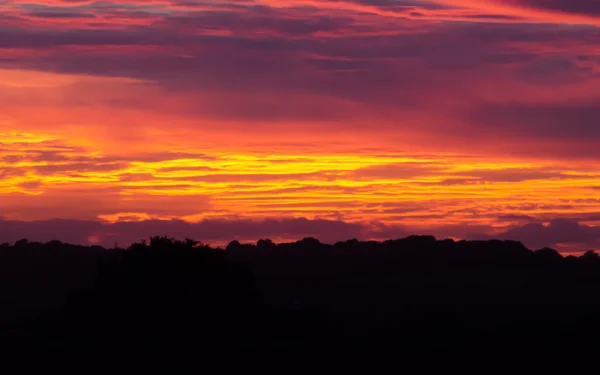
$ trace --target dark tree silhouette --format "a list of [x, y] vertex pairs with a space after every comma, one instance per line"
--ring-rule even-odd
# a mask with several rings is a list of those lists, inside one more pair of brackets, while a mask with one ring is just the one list
[[600, 333], [600, 257], [592, 250], [579, 257], [564, 257], [553, 249], [529, 250], [516, 241], [439, 241], [429, 236], [415, 236], [382, 242], [352, 240], [329, 245], [312, 238], [278, 245], [265, 238], [252, 245], [231, 241], [224, 251], [191, 239], [181, 241], [166, 237], [153, 237], [124, 249], [74, 246], [55, 241], [44, 244], [24, 240], [0, 248], [0, 296], [2, 307], [4, 353], [36, 350], [61, 355], [101, 356], [105, 364], [139, 363], [133, 358], [144, 358], [143, 363], [162, 361], [192, 367], [197, 366], [196, 354], [227, 351], [319, 351], [340, 352], [389, 351], [410, 356], [417, 354], [442, 355], [465, 353], [508, 358], [519, 353], [554, 355], [600, 349], [596, 338]]

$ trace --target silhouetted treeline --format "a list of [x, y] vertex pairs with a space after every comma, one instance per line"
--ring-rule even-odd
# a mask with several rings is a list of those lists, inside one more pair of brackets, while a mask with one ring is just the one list
[[252, 246], [233, 241], [224, 249], [215, 249], [193, 240], [179, 241], [159, 236], [124, 249], [72, 246], [55, 241], [45, 244], [23, 242], [0, 246], [2, 321], [5, 350], [45, 352], [61, 355], [75, 352], [84, 357], [110, 352], [113, 360], [131, 361], [136, 352], [148, 361], [177, 358], [180, 366], [194, 366], [189, 354], [219, 351], [310, 352], [345, 352], [385, 351], [403, 354], [502, 353], [575, 353], [599, 349], [600, 319], [600, 257], [591, 251], [580, 257], [564, 257], [552, 249], [530, 250], [516, 241], [456, 241], [414, 236], [405, 239], [380, 242], [345, 241], [331, 246], [310, 238], [293, 243], [277, 244], [265, 239]]

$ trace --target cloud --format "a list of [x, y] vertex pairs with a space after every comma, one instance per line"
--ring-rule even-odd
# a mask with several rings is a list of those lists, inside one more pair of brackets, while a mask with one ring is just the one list
[[531, 105], [518, 104], [491, 105], [480, 107], [474, 114], [473, 122], [484, 122], [491, 127], [490, 131], [500, 134], [509, 134], [531, 136], [538, 138], [570, 140], [576, 139], [587, 140], [597, 140], [600, 136], [600, 130], [596, 125], [596, 120], [600, 115], [600, 108], [594, 103], [577, 103], [558, 105], [543, 104]]
[[598, 116], [595, 106], [600, 97], [597, 13], [590, 2], [548, 2], [355, 0], [335, 1], [304, 0], [192, 1], [13, 1], [0, 4], [0, 210], [10, 220], [45, 220], [58, 217], [81, 220], [157, 219], [202, 220], [298, 216], [357, 224], [380, 222], [379, 235], [434, 229], [447, 236], [463, 237], [468, 226], [494, 234], [510, 225], [529, 223], [523, 215], [542, 220], [591, 218], [599, 202], [580, 200], [595, 197], [593, 186], [600, 186], [598, 134], [592, 120]]
[[[22, 106], [60, 106], [83, 109], [103, 107], [115, 110], [144, 112], [150, 105], [155, 115], [192, 119], [200, 117], [206, 121], [233, 124], [236, 131], [253, 132], [287, 132], [294, 123], [322, 131], [345, 129], [362, 132], [367, 121], [373, 131], [442, 140], [451, 137], [465, 139], [474, 131], [487, 135], [488, 119], [497, 129], [519, 123], [519, 137], [510, 137], [510, 147], [517, 151], [533, 152], [526, 140], [539, 134], [526, 129], [539, 126], [541, 116], [519, 108], [544, 108], [570, 106], [572, 111], [559, 116], [590, 117], [585, 103], [594, 103], [600, 94], [595, 84], [595, 56], [583, 61], [574, 57], [592, 54], [598, 33], [574, 28], [553, 37], [548, 25], [490, 25], [468, 24], [458, 27], [451, 24], [415, 25], [416, 29], [393, 35], [379, 34], [358, 36], [346, 31], [347, 16], [337, 21], [329, 14], [331, 27], [343, 31], [343, 37], [305, 35], [290, 39], [285, 32], [252, 36], [246, 31], [229, 30], [240, 25], [224, 16], [218, 23], [229, 32], [224, 35], [201, 34], [169, 25], [127, 29], [95, 29], [75, 28], [68, 30], [0, 29], [5, 50], [35, 50], [37, 54], [25, 55], [3, 63], [7, 67], [101, 76], [124, 76], [145, 80], [139, 83], [90, 86], [71, 84], [63, 88], [60, 102], [55, 95], [39, 98], [40, 89], [24, 91], [20, 97], [14, 89], [3, 94], [7, 114]], [[539, 49], [555, 47], [558, 43], [577, 47], [581, 51], [557, 51], [550, 56]], [[481, 138], [481, 150], [490, 150], [497, 137]], [[265, 12], [272, 21], [286, 16], [276, 9]], [[312, 22], [313, 17], [300, 12], [294, 22]], [[444, 142], [444, 147], [462, 148], [461, 144], [454, 139]], [[578, 137], [579, 128], [561, 127], [572, 137]], [[560, 89], [565, 99], [550, 97], [546, 92]], [[76, 118], [65, 111], [63, 124]], [[515, 108], [513, 112], [496, 114], [504, 107]], [[405, 20], [396, 22], [407, 27], [414, 21]], [[203, 14], [185, 16], [202, 21]], [[569, 155], [571, 148], [557, 151]], [[251, 14], [248, 19], [262, 26]]]
[[526, 223], [539, 221], [540, 220], [536, 218], [528, 215], [518, 214], [508, 214], [504, 215], [500, 215], [498, 218], [499, 220], [507, 222], [517, 222], [521, 223], [524, 222]]
[[544, 10], [558, 11], [562, 12], [586, 15], [593, 14], [600, 14], [600, 6], [597, 2], [586, 0], [512, 0], [504, 1], [504, 3], [520, 7], [527, 7]]
[[158, 235], [166, 235], [178, 238], [192, 238], [208, 243], [226, 244], [229, 240], [238, 239], [248, 241], [253, 241], [262, 238], [276, 238], [299, 239], [306, 237], [315, 237], [327, 242], [342, 240], [361, 237], [363, 228], [359, 225], [337, 221], [321, 220], [310, 220], [302, 218], [289, 219], [241, 220], [204, 220], [197, 223], [193, 223], [176, 220], [152, 220], [136, 222], [118, 222], [110, 224], [97, 221], [65, 220], [47, 220], [31, 222], [10, 221], [0, 220], [0, 242], [13, 242], [21, 238], [27, 238], [31, 241], [49, 241], [53, 239], [59, 239], [66, 242], [82, 244], [97, 243], [107, 246], [112, 246], [116, 240], [123, 246], [127, 244]]
[[598, 25], [599, 20], [597, 16], [600, 12], [600, 8], [597, 3], [587, 0], [434, 0], [435, 3], [443, 4], [451, 6], [463, 6], [473, 9], [495, 13], [501, 13], [524, 17], [532, 21], [545, 22], [568, 23], [585, 23]]
[[[462, 172], [456, 172], [453, 174], [467, 176], [473, 179], [463, 180], [469, 182], [475, 181], [478, 182], [518, 182], [534, 180], [544, 180], [570, 178], [559, 170], [554, 170], [550, 168], [503, 168], [501, 169], [474, 169]], [[455, 181], [459, 182], [462, 180], [458, 179]]]
[[532, 221], [523, 225], [517, 224], [504, 231], [494, 233], [494, 228], [483, 225], [460, 225], [448, 224], [426, 227], [399, 224], [391, 225], [376, 222], [361, 224], [333, 220], [297, 218], [237, 219], [206, 219], [199, 222], [188, 222], [174, 219], [170, 220], [139, 220], [135, 217], [121, 217], [121, 221], [112, 223], [96, 221], [57, 219], [33, 221], [20, 221], [0, 219], [0, 242], [13, 242], [26, 237], [31, 241], [45, 242], [57, 239], [66, 242], [77, 244], [99, 244], [110, 248], [116, 241], [123, 246], [154, 236], [168, 236], [182, 239], [191, 238], [219, 246], [223, 246], [235, 239], [245, 242], [254, 242], [259, 239], [269, 238], [279, 241], [291, 241], [308, 237], [314, 237], [326, 243], [331, 243], [356, 238], [362, 240], [382, 240], [402, 238], [412, 235], [433, 235], [440, 239], [449, 238], [480, 240], [495, 239], [519, 241], [533, 249], [552, 247], [567, 252], [571, 251], [580, 252], [590, 249], [597, 249], [600, 244], [600, 227], [590, 226], [566, 219], [555, 219], [545, 224], [523, 215], [506, 215], [503, 220], [514, 222]]
[[[600, 244], [600, 227], [583, 225], [575, 221], [564, 219], [556, 219], [545, 224], [540, 222], [527, 224], [511, 228], [504, 232], [499, 233], [493, 237], [505, 240], [515, 240], [523, 242], [527, 246], [536, 249], [546, 247], [556, 247], [567, 246], [582, 251], [593, 249], [597, 249]], [[471, 235], [471, 238], [492, 238], [489, 236]]]

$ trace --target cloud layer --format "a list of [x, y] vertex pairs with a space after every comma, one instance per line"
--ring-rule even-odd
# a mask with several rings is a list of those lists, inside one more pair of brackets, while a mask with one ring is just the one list
[[190, 224], [210, 220], [256, 221], [272, 218], [323, 220], [359, 225], [375, 238], [389, 228], [436, 231], [452, 237], [467, 236], [467, 225], [498, 235], [526, 225], [547, 225], [562, 219], [590, 229], [599, 223], [600, 193], [599, 143], [600, 55], [600, 8], [590, 1], [534, 0], [422, 0], [277, 0], [29, 1], [11, 0], [0, 3], [0, 214], [5, 220], [22, 221], [65, 219], [89, 222], [129, 223], [141, 220], [182, 220]]

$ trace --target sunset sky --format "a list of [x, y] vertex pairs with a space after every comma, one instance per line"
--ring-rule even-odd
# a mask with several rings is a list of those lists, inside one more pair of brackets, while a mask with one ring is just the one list
[[420, 233], [459, 239], [519, 239], [532, 248], [551, 246], [564, 252], [600, 249], [600, 2], [585, 0], [80, 0], [0, 0], [0, 243], [24, 238], [42, 241], [56, 239], [81, 244], [124, 245], [151, 235], [189, 237], [213, 244], [269, 238], [278, 241], [315, 237], [327, 242], [353, 238], [382, 240]]

